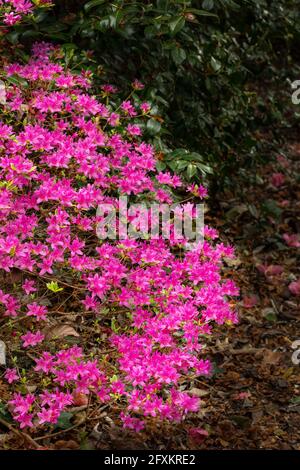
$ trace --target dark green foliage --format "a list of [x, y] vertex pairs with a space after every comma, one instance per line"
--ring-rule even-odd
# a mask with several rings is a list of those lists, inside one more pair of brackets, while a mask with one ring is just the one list
[[80, 50], [92, 50], [95, 67], [109, 81], [127, 90], [133, 79], [138, 78], [146, 85], [144, 98], [155, 104], [157, 113], [162, 119], [154, 118], [148, 122], [147, 131], [157, 147], [167, 155], [160, 165], [167, 166], [191, 179], [214, 172], [216, 182], [228, 183], [233, 173], [255, 163], [260, 147], [255, 132], [258, 126], [269, 125], [283, 118], [280, 108], [270, 89], [270, 99], [262, 100], [256, 92], [261, 80], [274, 82], [281, 79], [281, 86], [289, 92], [280, 68], [289, 69], [297, 52], [300, 30], [300, 0], [240, 0], [201, 0], [187, 1], [181, 0], [127, 1], [117, 0], [63, 1], [59, 0], [51, 11], [41, 9], [28, 24], [17, 27], [11, 34], [11, 41], [51, 40], [65, 44], [65, 50], [72, 60], [78, 58]]

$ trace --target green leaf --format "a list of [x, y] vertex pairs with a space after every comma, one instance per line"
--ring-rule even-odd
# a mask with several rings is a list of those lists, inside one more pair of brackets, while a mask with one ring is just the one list
[[195, 152], [191, 152], [186, 155], [184, 155], [181, 157], [185, 160], [190, 161], [194, 161], [203, 162], [203, 156]]
[[210, 11], [201, 10], [192, 8], [185, 10], [188, 12], [196, 14], [194, 15], [209, 17], [213, 17], [218, 18], [218, 15], [208, 12]]
[[51, 35], [51, 36], [61, 32], [67, 30], [67, 26], [66, 25], [59, 22], [55, 22], [57, 23], [47, 24], [46, 24], [41, 27], [41, 31], [43, 31], [49, 35]]
[[64, 43], [62, 46], [63, 49], [66, 50], [73, 50], [77, 49], [77, 48], [76, 44], [72, 43]]
[[63, 288], [58, 286], [58, 283], [55, 281], [51, 281], [50, 283], [46, 283], [47, 288], [51, 291], [55, 293], [56, 293], [63, 290]]
[[111, 328], [114, 333], [116, 333], [120, 330], [119, 329], [117, 325], [117, 322], [115, 317], [114, 316], [111, 320]]
[[6, 38], [10, 43], [15, 44], [18, 42], [19, 34], [19, 33], [15, 31], [11, 31], [10, 33], [6, 34]]
[[204, 0], [202, 3], [202, 8], [206, 9], [207, 10], [212, 10], [214, 6], [214, 0]]
[[27, 88], [28, 87], [28, 83], [24, 78], [20, 77], [17, 75], [10, 75], [12, 76], [5, 77], [5, 81], [6, 80], [14, 85], [15, 85]]
[[157, 0], [157, 5], [158, 9], [166, 11], [168, 7], [169, 1], [170, 0]]
[[161, 161], [157, 161], [156, 163], [156, 167], [157, 171], [164, 171], [166, 169], [166, 165], [165, 163]]
[[176, 17], [171, 21], [169, 22], [169, 26], [170, 30], [174, 35], [180, 31], [184, 26], [185, 24], [185, 20], [183, 16], [178, 16], [180, 17]]
[[184, 160], [181, 160], [177, 162], [177, 170], [180, 170], [178, 171], [182, 170], [187, 167], [188, 163], [188, 162]]
[[197, 169], [196, 165], [192, 164], [188, 164], [186, 174], [187, 172], [187, 175], [188, 179], [192, 179], [197, 173]]
[[156, 36], [158, 32], [158, 31], [157, 27], [153, 26], [147, 26], [144, 31], [145, 37], [149, 39], [150, 39]]
[[177, 48], [172, 49], [171, 54], [172, 57], [174, 62], [177, 64], [175, 65], [180, 65], [186, 58], [186, 54], [184, 49], [179, 48], [175, 47]]
[[32, 17], [34, 23], [40, 23], [46, 19], [47, 17], [47, 12], [44, 10], [39, 10], [35, 12], [34, 13], [33, 19]]
[[40, 36], [42, 34], [39, 31], [31, 29], [26, 29], [22, 34], [22, 38], [35, 38]]
[[92, 0], [88, 2], [84, 5], [84, 9], [87, 13], [88, 12], [93, 8], [104, 3], [105, 3], [106, 0]]
[[167, 158], [179, 157], [184, 158], [185, 155], [188, 155], [189, 152], [186, 149], [182, 148], [177, 148], [177, 149], [171, 152], [167, 155]]
[[271, 199], [268, 199], [263, 202], [262, 207], [264, 211], [267, 215], [269, 215], [273, 216], [278, 219], [281, 215], [282, 213], [282, 209], [277, 205], [276, 201]]
[[7, 408], [7, 405], [3, 404], [5, 403], [0, 403], [0, 416], [1, 416], [7, 421], [10, 423], [14, 422], [13, 421], [12, 417], [10, 413]]
[[300, 396], [297, 396], [293, 397], [290, 401], [290, 403], [295, 404], [300, 404]]
[[176, 172], [177, 168], [177, 162], [175, 161], [168, 161], [168, 167], [174, 172]]
[[148, 131], [151, 135], [155, 135], [159, 133], [161, 129], [161, 124], [156, 120], [151, 118], [147, 123], [146, 127]]
[[73, 415], [72, 413], [68, 412], [62, 412], [59, 417], [55, 426], [55, 428], [66, 429], [70, 428], [72, 426], [71, 419]]
[[[96, 26], [100, 31], [104, 31], [107, 30], [110, 26], [110, 17], [104, 17], [99, 22], [98, 21]], [[89, 33], [91, 32], [89, 29]]]
[[222, 65], [219, 61], [212, 56], [211, 59], [210, 63], [212, 68], [215, 72], [219, 71], [221, 69]]
[[203, 163], [197, 163], [195, 164], [200, 171], [204, 174], [213, 174], [213, 170], [210, 166], [202, 164]]

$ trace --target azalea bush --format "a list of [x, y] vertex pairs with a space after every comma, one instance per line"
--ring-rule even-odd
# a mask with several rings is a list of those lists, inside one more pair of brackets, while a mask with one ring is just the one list
[[7, 365], [5, 377], [9, 385], [8, 409], [21, 428], [36, 428], [55, 425], [63, 412], [73, 406], [107, 404], [118, 414], [125, 427], [139, 431], [151, 419], [180, 421], [189, 413], [199, 410], [199, 398], [190, 393], [194, 380], [201, 375], [208, 376], [212, 371], [211, 363], [205, 356], [206, 338], [213, 333], [215, 324], [234, 324], [237, 317], [231, 297], [239, 294], [233, 280], [224, 278], [222, 259], [233, 256], [233, 248], [216, 242], [217, 234], [213, 228], [204, 226], [205, 241], [189, 250], [185, 249], [186, 239], [130, 239], [102, 240], [96, 235], [100, 217], [97, 212], [98, 205], [109, 203], [116, 206], [119, 196], [127, 196], [131, 202], [170, 204], [174, 199], [173, 190], [178, 189], [199, 201], [207, 195], [204, 186], [191, 185], [187, 188], [177, 175], [157, 169], [158, 155], [146, 139], [148, 122], [153, 118], [151, 104], [135, 98], [144, 86], [137, 80], [133, 81], [129, 97], [121, 99], [122, 92], [106, 82], [95, 88], [91, 71], [74, 72], [66, 65], [64, 52], [57, 46], [37, 42], [27, 63], [5, 63], [2, 77], [6, 90], [6, 102], [2, 108], [0, 130], [0, 269], [1, 280], [0, 303], [2, 338], [7, 344]]

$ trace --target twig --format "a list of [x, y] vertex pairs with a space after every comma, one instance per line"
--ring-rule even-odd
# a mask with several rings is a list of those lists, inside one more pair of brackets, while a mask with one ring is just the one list
[[277, 307], [275, 300], [271, 297], [271, 302], [276, 314], [279, 315], [280, 315], [280, 313]]
[[88, 405], [81, 405], [83, 406], [78, 406], [70, 408], [68, 408], [68, 412], [77, 412], [82, 411], [88, 408]]
[[255, 354], [259, 352], [263, 352], [265, 348], [260, 348], [262, 349], [256, 348], [246, 348], [242, 349], [229, 349], [219, 352], [224, 352], [228, 353], [232, 355], [249, 354]]
[[61, 434], [72, 430], [78, 427], [83, 424], [86, 420], [86, 417], [76, 424], [66, 429], [50, 434], [43, 436], [37, 437], [36, 440], [44, 440], [49, 438], [56, 437], [56, 436]]
[[21, 437], [37, 449], [40, 448], [39, 444], [37, 444], [37, 442], [26, 433], [18, 430], [13, 427], [12, 425], [2, 418], [0, 416], [0, 423], [3, 425], [19, 437]]

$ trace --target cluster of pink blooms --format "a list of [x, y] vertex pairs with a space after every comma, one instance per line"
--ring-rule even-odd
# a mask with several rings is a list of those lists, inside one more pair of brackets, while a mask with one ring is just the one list
[[[111, 387], [106, 384], [107, 379], [95, 360], [85, 360], [81, 347], [75, 346], [71, 348], [59, 351], [54, 356], [45, 351], [36, 362], [35, 371], [47, 375], [51, 375], [53, 383], [53, 388], [36, 395], [31, 394], [23, 395], [19, 393], [15, 393], [9, 403], [13, 413], [15, 420], [19, 422], [21, 428], [29, 426], [30, 427], [47, 423], [56, 423], [62, 411], [74, 403], [79, 394], [88, 394], [92, 389], [100, 401], [106, 401], [110, 398], [109, 394]], [[10, 369], [5, 375], [10, 384], [18, 378], [15, 369]], [[72, 389], [73, 393], [69, 390]]]
[[[229, 298], [239, 293], [233, 281], [222, 277], [222, 258], [233, 256], [233, 249], [215, 241], [217, 234], [214, 229], [205, 226], [205, 242], [189, 251], [182, 250], [182, 243], [163, 239], [102, 241], [96, 237], [97, 216], [96, 211], [99, 204], [116, 202], [123, 195], [136, 202], [172, 203], [172, 189], [183, 184], [178, 176], [156, 172], [156, 160], [154, 148], [141, 139], [143, 127], [141, 123], [151, 108], [145, 102], [142, 107], [129, 99], [116, 108], [109, 103], [104, 104], [92, 94], [91, 73], [73, 74], [56, 61], [58, 55], [55, 47], [42, 43], [34, 46], [29, 64], [10, 64], [5, 69], [7, 75], [17, 74], [29, 83], [28, 87], [8, 86], [4, 117], [0, 125], [0, 250], [0, 269], [9, 272], [13, 269], [23, 273], [23, 279], [16, 282], [10, 292], [0, 291], [0, 310], [2, 315], [13, 319], [18, 332], [15, 340], [36, 355], [36, 365], [30, 373], [47, 377], [47, 388], [41, 393], [22, 394], [17, 390], [9, 403], [13, 415], [22, 427], [55, 423], [63, 410], [73, 403], [74, 393], [79, 393], [101, 401], [119, 403], [124, 427], [137, 430], [143, 429], [147, 417], [180, 421], [189, 412], [197, 412], [200, 399], [189, 394], [189, 383], [198, 376], [211, 374], [211, 365], [201, 352], [207, 335], [212, 333], [214, 324], [234, 323], [238, 320]], [[55, 296], [48, 290], [50, 300], [46, 306], [40, 298], [45, 297], [46, 285], [51, 280], [59, 282], [68, 279], [68, 286], [74, 285], [74, 301], [79, 298], [82, 315], [95, 316], [101, 324], [103, 308], [118, 315], [109, 335], [110, 346], [115, 352], [108, 361], [105, 355], [93, 356], [76, 346], [51, 354], [43, 330], [50, 318]], [[13, 388], [18, 386], [18, 374], [11, 368], [5, 375]], [[192, 186], [191, 190], [200, 197], [206, 197], [206, 188]], [[107, 86], [102, 89], [106, 96], [116, 90]], [[138, 81], [133, 86], [136, 91], [143, 87]], [[30, 331], [24, 326], [30, 324]]]
[[51, 0], [37, 0], [34, 2], [30, 0], [0, 0], [0, 16], [3, 22], [7, 26], [12, 26], [22, 20], [22, 18], [32, 13], [34, 9], [38, 6], [51, 6]]

